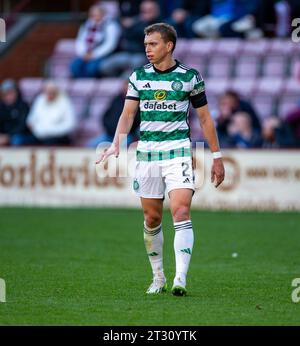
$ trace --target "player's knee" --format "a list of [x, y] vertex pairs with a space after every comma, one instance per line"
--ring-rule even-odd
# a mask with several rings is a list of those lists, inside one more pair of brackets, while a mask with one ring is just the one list
[[158, 213], [153, 213], [145, 212], [144, 215], [145, 222], [148, 227], [153, 228], [154, 228], [160, 225], [161, 223], [161, 215]]
[[188, 207], [184, 206], [180, 206], [176, 208], [172, 211], [172, 214], [174, 222], [179, 222], [187, 220], [191, 219], [190, 218], [190, 211]]

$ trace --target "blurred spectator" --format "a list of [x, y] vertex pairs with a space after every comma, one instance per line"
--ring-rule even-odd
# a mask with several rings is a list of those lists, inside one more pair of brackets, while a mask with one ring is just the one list
[[[99, 136], [90, 140], [88, 144], [89, 147], [97, 147], [97, 145], [106, 142], [112, 142], [113, 140], [117, 125], [121, 114], [123, 109], [125, 98], [127, 91], [128, 85], [128, 81], [126, 81], [123, 86], [121, 93], [113, 98], [111, 103], [104, 115], [101, 119], [105, 132]], [[136, 133], [139, 126], [140, 120], [140, 114], [138, 110], [134, 120], [133, 125], [127, 137], [127, 144], [130, 145], [136, 138]]]
[[70, 136], [75, 127], [75, 119], [73, 107], [67, 95], [63, 93], [53, 81], [48, 81], [44, 87], [44, 91], [36, 98], [30, 111], [30, 113], [27, 119], [27, 123], [36, 138], [36, 144], [51, 145], [65, 145], [70, 144]]
[[128, 18], [136, 16], [139, 14], [139, 10], [142, 0], [118, 0], [119, 4], [120, 14], [121, 18]]
[[193, 30], [198, 36], [212, 38], [221, 36], [224, 37], [243, 37], [244, 34], [254, 29], [255, 25], [255, 19], [254, 15], [258, 8], [258, 0], [254, 0], [250, 1], [246, 0], [211, 0], [210, 14], [207, 15], [195, 21], [192, 26]]
[[290, 147], [295, 146], [295, 142], [293, 136], [293, 134], [289, 125], [289, 124], [283, 122], [277, 117], [273, 116], [264, 119], [262, 129], [262, 137], [263, 141], [262, 146], [264, 148], [286, 148]]
[[295, 146], [300, 146], [300, 103], [297, 108], [287, 114], [285, 121], [288, 125], [289, 124], [292, 129], [294, 139], [295, 143]]
[[15, 81], [9, 79], [2, 82], [0, 89], [1, 94], [0, 109], [0, 145], [11, 145], [16, 146], [26, 144], [30, 144], [30, 133], [28, 128], [26, 125], [26, 119], [29, 111], [29, 107], [27, 103], [23, 100], [20, 92], [16, 85]]
[[97, 77], [99, 68], [105, 59], [117, 49], [121, 33], [121, 29], [116, 20], [105, 15], [105, 10], [99, 5], [93, 5], [89, 11], [89, 18], [80, 28], [76, 41], [76, 52], [77, 56], [70, 66], [72, 76], [76, 78], [81, 78], [88, 77], [86, 78]]
[[140, 13], [138, 17], [130, 18], [126, 18], [123, 22], [124, 29], [120, 45], [121, 51], [114, 54], [108, 58], [100, 65], [99, 70], [100, 74], [104, 76], [119, 76], [122, 72], [126, 78], [132, 71], [134, 69], [143, 65], [147, 62], [145, 55], [144, 42], [144, 28], [147, 26], [160, 21], [161, 20], [159, 7], [155, 1], [149, 0], [144, 0], [140, 6]]
[[251, 121], [251, 125], [255, 131], [259, 134], [261, 129], [261, 125], [258, 117], [255, 111], [249, 102], [242, 100], [236, 92], [231, 90], [227, 90], [219, 99], [219, 113], [216, 120], [217, 124], [217, 130], [220, 142], [221, 147], [226, 147], [230, 146], [229, 140], [228, 127], [234, 114], [237, 112], [244, 112], [250, 115]]
[[[175, 1], [172, 1], [173, 6], [168, 7], [173, 9], [167, 18], [167, 22], [175, 27], [178, 37], [187, 38], [192, 38], [197, 36], [192, 29], [192, 26], [195, 21], [209, 13], [210, 5], [211, 0], [203, 0], [199, 1], [189, 0], [179, 0]], [[162, 9], [162, 4], [166, 2], [162, 0], [158, 2], [161, 4], [160, 6]]]
[[258, 133], [252, 126], [251, 116], [245, 112], [236, 112], [232, 118], [228, 128], [229, 139], [229, 143], [230, 143], [232, 147], [241, 148], [254, 148], [261, 147], [262, 141], [260, 136]]

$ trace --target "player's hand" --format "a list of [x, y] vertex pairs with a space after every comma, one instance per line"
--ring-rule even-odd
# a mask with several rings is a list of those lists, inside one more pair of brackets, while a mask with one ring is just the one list
[[102, 162], [105, 162], [108, 157], [112, 155], [113, 155], [117, 158], [119, 155], [119, 149], [113, 142], [110, 147], [104, 150], [102, 154], [100, 154], [100, 156], [98, 160], [97, 159], [96, 164], [98, 164]]
[[223, 181], [225, 176], [225, 172], [223, 162], [221, 158], [219, 158], [213, 160], [213, 163], [211, 171], [211, 182], [214, 183], [215, 187], [218, 187]]

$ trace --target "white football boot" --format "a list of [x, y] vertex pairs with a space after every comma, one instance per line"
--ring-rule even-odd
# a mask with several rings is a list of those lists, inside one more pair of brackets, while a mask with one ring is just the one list
[[166, 278], [154, 277], [153, 281], [149, 287], [146, 292], [148, 294], [158, 294], [166, 292], [167, 288], [167, 287]]

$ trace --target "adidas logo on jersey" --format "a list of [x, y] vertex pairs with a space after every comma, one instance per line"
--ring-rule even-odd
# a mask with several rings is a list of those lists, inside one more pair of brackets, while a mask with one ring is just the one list
[[145, 88], [151, 88], [149, 81], [148, 83], [147, 83], [142, 87]]
[[190, 183], [190, 182], [189, 178], [187, 178], [182, 182], [185, 183]]

